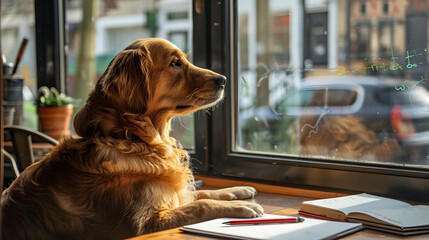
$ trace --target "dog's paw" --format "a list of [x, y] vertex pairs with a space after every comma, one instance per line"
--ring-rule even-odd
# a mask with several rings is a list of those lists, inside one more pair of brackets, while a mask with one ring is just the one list
[[251, 202], [241, 201], [231, 201], [227, 203], [229, 203], [231, 210], [229, 217], [246, 218], [250, 218], [259, 217], [263, 215], [264, 214], [264, 210], [263, 209], [259, 204]]
[[256, 190], [252, 187], [245, 186], [242, 186], [238, 187], [233, 187], [215, 190], [201, 190], [197, 191], [197, 199], [205, 199], [226, 200], [240, 200], [253, 198], [256, 194]]
[[240, 200], [253, 198], [256, 194], [256, 190], [252, 187], [245, 186], [241, 186], [239, 187], [233, 187], [216, 190], [214, 190], [211, 194], [212, 199], [227, 200]]
[[240, 187], [233, 187], [229, 188], [221, 189], [218, 191], [223, 191], [225, 194], [225, 198], [222, 200], [233, 200], [248, 199], [252, 198], [256, 195], [257, 191], [256, 192], [255, 188], [246, 186], [242, 186]]

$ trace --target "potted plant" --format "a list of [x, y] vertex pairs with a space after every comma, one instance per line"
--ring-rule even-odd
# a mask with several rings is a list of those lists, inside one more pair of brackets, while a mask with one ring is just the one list
[[37, 105], [37, 111], [39, 123], [39, 130], [44, 133], [58, 140], [62, 136], [70, 134], [70, 122], [72, 117], [73, 111], [73, 104], [77, 103], [77, 100], [63, 93], [59, 93], [57, 89], [45, 87], [41, 87], [38, 92], [38, 96], [36, 101]]

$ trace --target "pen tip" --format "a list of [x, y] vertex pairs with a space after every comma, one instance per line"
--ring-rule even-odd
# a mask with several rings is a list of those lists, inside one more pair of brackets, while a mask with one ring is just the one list
[[224, 222], [222, 224], [230, 225], [229, 224], [231, 223], [229, 222]]
[[301, 217], [297, 217], [297, 222], [301, 222], [305, 221], [305, 218]]

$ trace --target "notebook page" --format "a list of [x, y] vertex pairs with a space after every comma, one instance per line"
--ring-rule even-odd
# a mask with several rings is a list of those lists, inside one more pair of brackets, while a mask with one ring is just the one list
[[[282, 240], [287, 239], [302, 240], [306, 240], [330, 238], [334, 236], [340, 236], [344, 233], [360, 230], [362, 225], [354, 223], [337, 222], [315, 219], [307, 219], [303, 222], [297, 223], [271, 224], [249, 225], [240, 225], [232, 226], [221, 224], [226, 221], [236, 220], [232, 218], [221, 218], [199, 223], [185, 226], [182, 230], [197, 233], [202, 233], [211, 235], [227, 237], [237, 239], [259, 239]], [[266, 218], [281, 217], [275, 215], [266, 214], [261, 218]]]
[[398, 208], [388, 209], [375, 209], [362, 212], [371, 216], [388, 223], [402, 228], [418, 227], [425, 226], [429, 226], [429, 206], [420, 205], [416, 206], [411, 206]]
[[410, 206], [410, 204], [400, 201], [392, 199], [380, 197], [364, 193], [356, 195], [353, 195], [342, 197], [323, 199], [318, 200], [306, 201], [304, 203], [326, 208], [331, 209], [336, 209], [341, 211], [347, 214], [351, 212], [360, 212], [368, 210], [375, 209], [394, 208], [401, 207]]

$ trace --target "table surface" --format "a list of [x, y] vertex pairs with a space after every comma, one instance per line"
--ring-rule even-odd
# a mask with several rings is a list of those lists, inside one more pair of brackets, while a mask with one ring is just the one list
[[[53, 145], [48, 143], [38, 142], [32, 142], [32, 148], [35, 149], [45, 149], [49, 150], [53, 148], [55, 146]], [[12, 149], [13, 145], [11, 141], [5, 141], [4, 143], [4, 147], [7, 148]]]
[[[255, 199], [247, 201], [254, 201], [259, 203], [264, 209], [266, 213], [291, 216], [297, 216], [300, 205], [302, 201], [315, 199], [308, 197], [299, 197], [280, 194], [258, 193]], [[131, 238], [133, 240], [160, 240], [175, 239], [200, 240], [223, 239], [225, 238], [219, 238], [194, 234], [181, 232], [179, 227], [178, 228], [162, 231]], [[341, 238], [347, 240], [357, 240], [380, 239], [397, 239], [418, 240], [429, 239], [429, 234], [420, 235], [404, 237], [387, 233], [366, 229], [358, 232]]]

